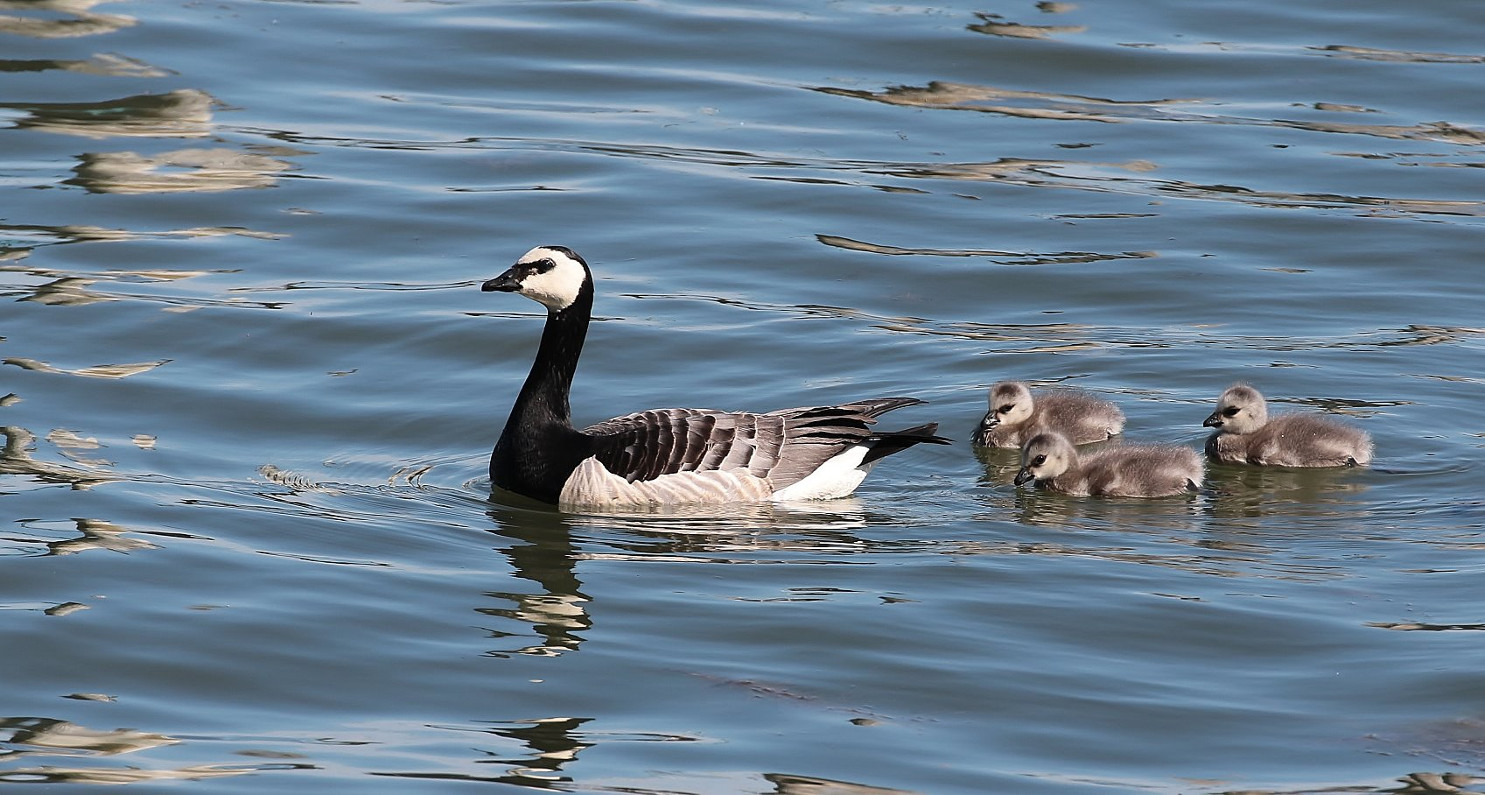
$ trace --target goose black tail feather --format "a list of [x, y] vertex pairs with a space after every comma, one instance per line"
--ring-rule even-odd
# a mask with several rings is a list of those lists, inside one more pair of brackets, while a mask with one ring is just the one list
[[951, 444], [953, 440], [936, 435], [939, 423], [926, 423], [921, 425], [896, 431], [873, 433], [872, 438], [878, 440], [866, 454], [862, 463], [867, 464], [920, 443]]
[[925, 404], [923, 400], [910, 397], [887, 397], [881, 398], [864, 400], [843, 406], [840, 408], [856, 409], [868, 417], [873, 418], [902, 407]]

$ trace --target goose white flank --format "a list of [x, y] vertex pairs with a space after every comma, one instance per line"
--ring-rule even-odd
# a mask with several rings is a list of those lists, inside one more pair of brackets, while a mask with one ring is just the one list
[[666, 408], [637, 412], [578, 429], [570, 422], [569, 393], [590, 322], [595, 287], [588, 265], [576, 252], [561, 246], [542, 246], [531, 249], [504, 273], [482, 284], [483, 291], [516, 292], [545, 306], [548, 314], [535, 360], [491, 456], [490, 475], [493, 486], [568, 510], [613, 510], [737, 502], [833, 499], [850, 495], [879, 460], [920, 443], [948, 444], [949, 440], [936, 435], [936, 422], [894, 431], [877, 431], [871, 427], [882, 413], [924, 402], [912, 397], [872, 398], [831, 406], [793, 408], [761, 413], [689, 408]]

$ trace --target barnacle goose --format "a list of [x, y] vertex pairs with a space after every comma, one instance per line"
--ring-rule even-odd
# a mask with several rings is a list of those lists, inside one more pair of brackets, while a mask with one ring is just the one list
[[1322, 416], [1310, 414], [1284, 414], [1268, 417], [1265, 397], [1257, 390], [1247, 384], [1238, 384], [1229, 388], [1220, 396], [1217, 407], [1202, 425], [1218, 429], [1206, 442], [1206, 452], [1213, 459], [1222, 462], [1288, 467], [1318, 467], [1363, 466], [1372, 462], [1373, 443], [1366, 432]]
[[607, 420], [580, 430], [570, 420], [569, 393], [590, 320], [595, 287], [588, 266], [578, 254], [563, 246], [539, 246], [526, 253], [504, 273], [483, 283], [483, 291], [517, 292], [544, 305], [549, 311], [535, 360], [491, 456], [490, 475], [493, 486], [569, 510], [603, 510], [770, 500], [831, 499], [851, 494], [878, 460], [922, 442], [946, 444], [950, 441], [936, 435], [936, 422], [896, 431], [873, 431], [870, 427], [884, 412], [924, 402], [910, 397], [875, 398], [834, 406], [793, 408], [761, 413], [682, 408], [653, 409]]
[[1074, 496], [1143, 497], [1164, 497], [1197, 491], [1203, 482], [1204, 464], [1195, 449], [1174, 445], [1120, 444], [1081, 456], [1066, 437], [1056, 432], [1042, 432], [1028, 439], [1022, 449], [1021, 457], [1022, 465], [1014, 480], [1018, 486], [1034, 480], [1039, 487]]
[[1036, 433], [1049, 430], [1061, 433], [1075, 444], [1084, 444], [1106, 440], [1124, 429], [1125, 418], [1121, 410], [1111, 402], [1077, 390], [1059, 389], [1038, 392], [1035, 396], [1024, 382], [1006, 381], [993, 384], [988, 393], [989, 409], [974, 433], [973, 442], [980, 446], [1018, 448]]

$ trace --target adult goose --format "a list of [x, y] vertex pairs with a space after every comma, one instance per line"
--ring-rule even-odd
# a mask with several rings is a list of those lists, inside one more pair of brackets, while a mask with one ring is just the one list
[[1269, 417], [1264, 396], [1257, 389], [1245, 384], [1238, 384], [1229, 388], [1220, 396], [1217, 407], [1204, 421], [1202, 425], [1218, 429], [1206, 442], [1206, 452], [1212, 459], [1223, 462], [1286, 467], [1320, 467], [1363, 466], [1372, 462], [1373, 444], [1368, 433], [1319, 415], [1290, 413]]
[[621, 416], [578, 430], [570, 421], [569, 394], [591, 316], [594, 288], [590, 270], [581, 256], [563, 246], [539, 246], [526, 253], [504, 273], [483, 283], [483, 291], [517, 292], [546, 306], [548, 314], [535, 360], [491, 456], [490, 475], [493, 486], [569, 510], [600, 510], [772, 500], [831, 499], [851, 494], [878, 460], [922, 442], [947, 444], [949, 440], [935, 435], [936, 422], [896, 431], [873, 431], [870, 426], [887, 411], [924, 402], [910, 397], [875, 398], [836, 406], [794, 408], [762, 413], [683, 408], [656, 409]]
[[1021, 449], [1022, 466], [1013, 482], [1019, 486], [1034, 480], [1036, 485], [1048, 490], [1075, 496], [1137, 497], [1167, 497], [1198, 491], [1203, 481], [1205, 467], [1199, 454], [1193, 449], [1178, 445], [1123, 444], [1105, 448], [1081, 457], [1070, 441], [1059, 432], [1043, 432], [1029, 438]]
[[1074, 389], [1057, 389], [1038, 392], [1035, 396], [1024, 382], [1004, 381], [993, 384], [988, 393], [989, 409], [973, 435], [973, 442], [980, 446], [1017, 448], [1034, 435], [1043, 431], [1055, 431], [1065, 435], [1074, 445], [1104, 441], [1122, 432], [1125, 422], [1123, 412], [1110, 401]]

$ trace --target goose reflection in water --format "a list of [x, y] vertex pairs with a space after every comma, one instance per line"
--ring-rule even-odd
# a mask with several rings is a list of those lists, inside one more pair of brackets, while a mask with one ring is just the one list
[[82, 74], [116, 77], [145, 78], [157, 78], [169, 76], [168, 72], [135, 59], [110, 53], [106, 54], [96, 54], [86, 59], [30, 59], [20, 60], [0, 58], [0, 73], [38, 73], [52, 71], [60, 71]]
[[160, 94], [137, 95], [90, 103], [0, 103], [0, 107], [25, 112], [13, 123], [20, 128], [97, 138], [128, 137], [206, 137], [212, 131], [214, 97], [198, 89], [180, 89]]
[[47, 554], [58, 556], [77, 554], [92, 550], [103, 550], [126, 553], [140, 550], [159, 549], [158, 545], [146, 540], [125, 535], [134, 531], [129, 528], [101, 519], [79, 518], [73, 520], [78, 536], [46, 543]]
[[[873, 548], [872, 543], [853, 531], [873, 524], [892, 524], [892, 517], [868, 515], [858, 500], [848, 498], [824, 504], [796, 503], [696, 507], [635, 515], [559, 513], [533, 502], [524, 505], [498, 504], [488, 510], [495, 535], [514, 542], [501, 550], [508, 557], [514, 577], [535, 583], [536, 591], [489, 591], [483, 595], [506, 602], [507, 606], [475, 608], [478, 613], [529, 624], [540, 641], [486, 652], [491, 656], [528, 655], [553, 656], [577, 650], [593, 623], [588, 607], [592, 597], [584, 593], [577, 569], [580, 560], [616, 560], [730, 562], [743, 555], [831, 551], [864, 552]], [[578, 550], [572, 539], [573, 529], [581, 529], [594, 547], [607, 548]], [[491, 637], [513, 638], [511, 631], [489, 629]]]
[[1358, 471], [1345, 469], [1294, 469], [1223, 465], [1210, 467], [1208, 485], [1211, 496], [1211, 512], [1216, 517], [1256, 517], [1299, 513], [1308, 516], [1354, 516], [1362, 509], [1354, 503], [1368, 490]]
[[113, 755], [135, 752], [180, 742], [176, 737], [130, 729], [96, 730], [65, 720], [35, 717], [0, 717], [0, 732], [10, 732], [5, 743], [24, 747], [7, 753], [8, 758], [31, 755], [52, 753], [56, 751], [84, 751], [92, 754]]
[[81, 186], [93, 193], [132, 194], [211, 192], [274, 187], [278, 182], [278, 175], [292, 168], [292, 163], [277, 158], [225, 148], [177, 149], [153, 155], [128, 152], [85, 153], [78, 156], [79, 163], [73, 170], [76, 176], [63, 183]]
[[36, 435], [24, 428], [17, 426], [0, 426], [0, 434], [4, 440], [0, 453], [0, 475], [20, 475], [34, 478], [40, 482], [69, 484], [76, 490], [88, 489], [95, 485], [116, 481], [120, 477], [102, 468], [84, 468], [39, 460], [33, 456], [38, 447]]
[[[497, 535], [515, 542], [502, 550], [509, 559], [514, 577], [530, 581], [539, 586], [536, 592], [490, 591], [483, 595], [512, 603], [511, 607], [478, 607], [476, 613], [527, 623], [542, 640], [521, 647], [487, 652], [490, 656], [504, 657], [513, 654], [553, 656], [578, 649], [583, 639], [580, 633], [593, 626], [586, 606], [590, 598], [582, 593], [576, 570], [578, 554], [573, 544], [569, 527], [559, 515], [551, 512], [500, 507], [489, 511]], [[512, 637], [512, 633], [490, 629], [491, 637]]]
[[[0, 717], [0, 743], [10, 746], [3, 757], [9, 761], [31, 756], [50, 757], [107, 757], [146, 751], [183, 742], [168, 735], [125, 728], [109, 730], [94, 729], [65, 720], [37, 717]], [[6, 768], [0, 781], [15, 783], [61, 783], [128, 784], [152, 781], [198, 780], [248, 774], [269, 767], [237, 764], [229, 766], [199, 765], [177, 768], [146, 768], [135, 765], [111, 767], [95, 762], [89, 766], [72, 768], [51, 764], [30, 768]], [[274, 763], [272, 770], [309, 766]]]
[[[21, 10], [29, 13], [25, 16], [0, 13], [0, 33], [46, 39], [71, 38], [110, 33], [136, 24], [136, 19], [127, 15], [99, 13], [91, 9], [107, 0], [0, 0], [0, 11]], [[50, 12], [59, 16], [53, 17], [31, 16], [37, 12]]]

